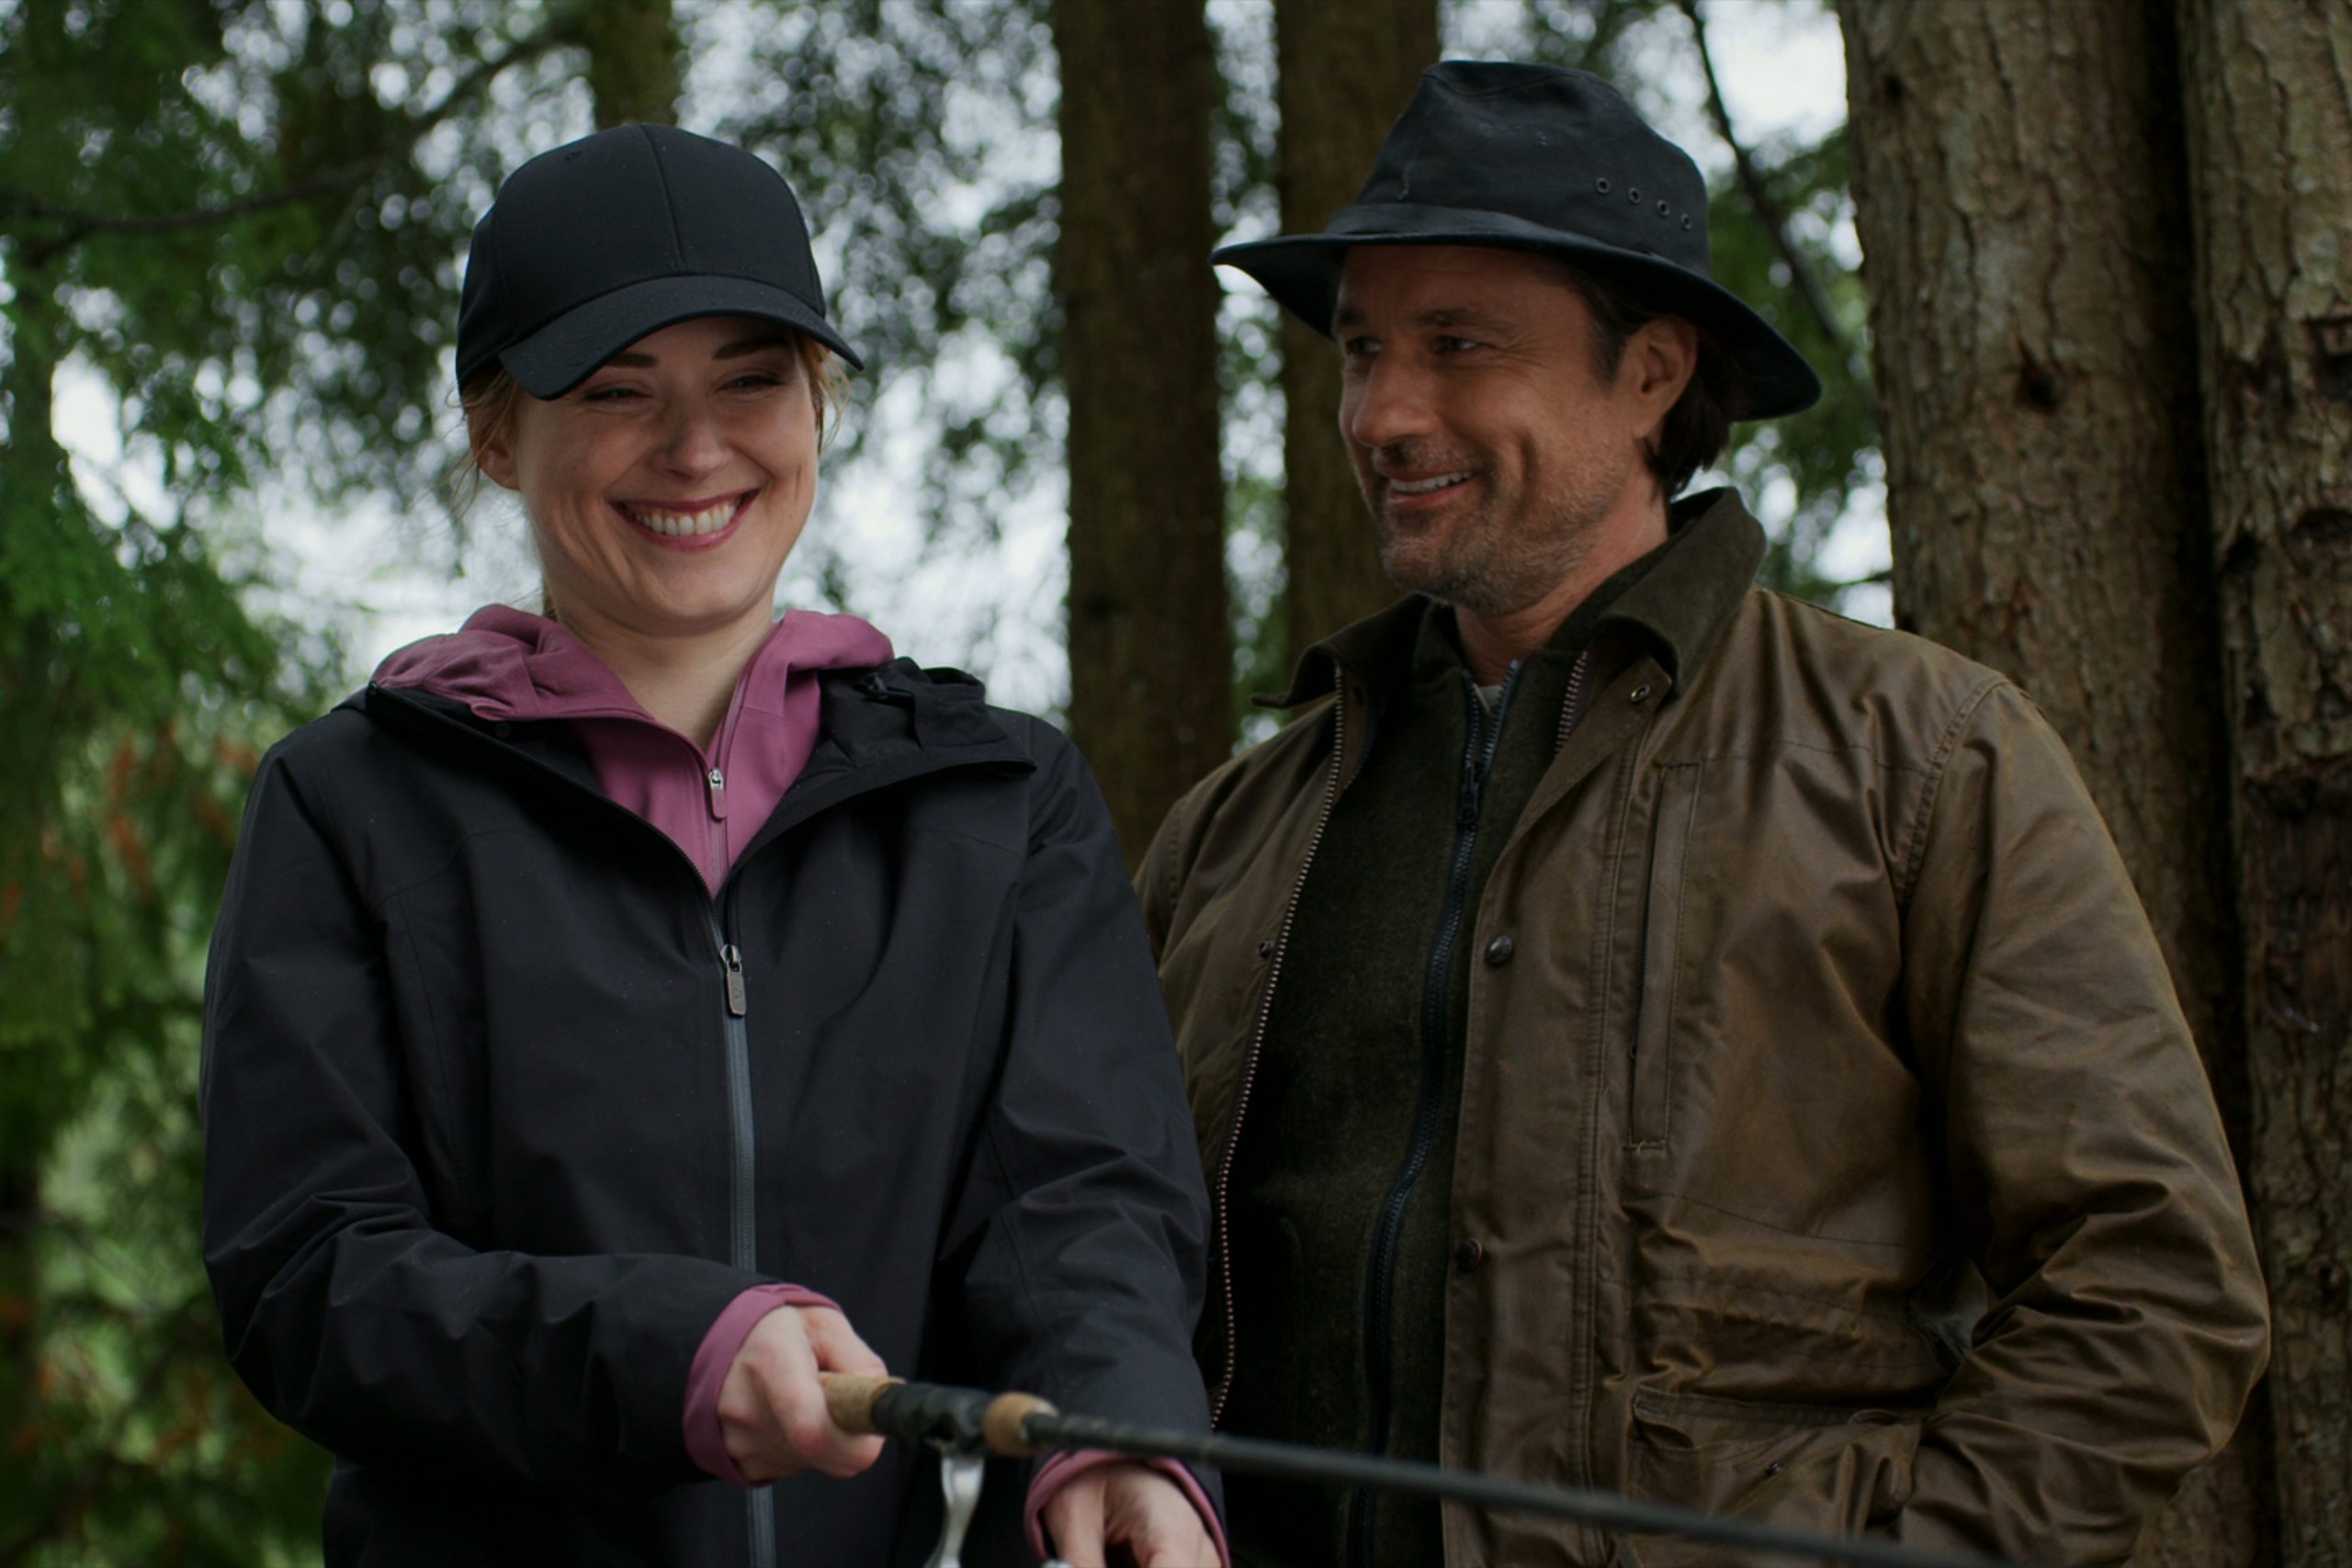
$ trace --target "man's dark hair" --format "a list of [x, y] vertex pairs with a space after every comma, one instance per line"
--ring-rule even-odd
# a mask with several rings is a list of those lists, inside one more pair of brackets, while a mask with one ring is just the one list
[[[1699, 349], [1691, 379], [1662, 423], [1657, 441], [1647, 448], [1648, 462], [1668, 501], [1675, 499], [1696, 472], [1714, 460], [1726, 445], [1730, 423], [1739, 415], [1743, 400], [1728, 357], [1706, 329], [1696, 324]], [[1595, 326], [1592, 341], [1595, 371], [1604, 381], [1615, 377], [1630, 335], [1646, 322], [1667, 312], [1647, 305], [1619, 284], [1555, 256], [1548, 256], [1559, 277], [1585, 301]]]

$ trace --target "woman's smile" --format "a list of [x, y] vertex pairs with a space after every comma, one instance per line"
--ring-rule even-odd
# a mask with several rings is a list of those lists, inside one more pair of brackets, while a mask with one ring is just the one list
[[714, 548], [733, 535], [761, 491], [753, 489], [708, 501], [650, 502], [622, 502], [616, 504], [622, 516], [655, 543], [668, 548], [693, 550]]

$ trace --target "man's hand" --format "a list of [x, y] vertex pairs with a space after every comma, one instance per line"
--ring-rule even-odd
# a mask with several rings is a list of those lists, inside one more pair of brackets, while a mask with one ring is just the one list
[[1122, 1562], [1131, 1561], [1139, 1568], [1218, 1568], [1220, 1556], [1190, 1497], [1167, 1476], [1142, 1464], [1121, 1462], [1089, 1469], [1062, 1483], [1044, 1506], [1043, 1520], [1059, 1559], [1075, 1568], [1108, 1568], [1113, 1547], [1125, 1549]]
[[865, 1345], [839, 1311], [818, 1307], [797, 1308], [781, 1306], [760, 1319], [741, 1345], [722, 1384], [717, 1408], [727, 1452], [749, 1482], [762, 1483], [813, 1469], [834, 1478], [848, 1478], [872, 1466], [883, 1449], [882, 1438], [852, 1436], [832, 1425], [817, 1373], [822, 1371], [886, 1376], [886, 1364]]

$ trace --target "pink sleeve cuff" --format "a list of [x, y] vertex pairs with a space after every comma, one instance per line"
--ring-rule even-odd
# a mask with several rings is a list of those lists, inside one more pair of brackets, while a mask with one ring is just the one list
[[685, 1449], [697, 1466], [713, 1476], [741, 1487], [752, 1487], [727, 1451], [718, 1415], [719, 1393], [738, 1351], [756, 1324], [770, 1313], [784, 1307], [820, 1307], [839, 1310], [836, 1303], [817, 1292], [792, 1284], [772, 1284], [747, 1288], [730, 1302], [706, 1333], [691, 1364], [682, 1420]]
[[1030, 1485], [1024, 1514], [1028, 1543], [1040, 1561], [1051, 1556], [1042, 1523], [1043, 1510], [1056, 1493], [1075, 1476], [1107, 1464], [1125, 1462], [1141, 1463], [1168, 1476], [1183, 1493], [1198, 1513], [1218, 1555], [1216, 1568], [1230, 1568], [1231, 1559], [1221, 1522], [1196, 1478], [1182, 1464], [1168, 1459], [1140, 1460], [1103, 1450], [1074, 1450], [1056, 1454], [1038, 1470]]

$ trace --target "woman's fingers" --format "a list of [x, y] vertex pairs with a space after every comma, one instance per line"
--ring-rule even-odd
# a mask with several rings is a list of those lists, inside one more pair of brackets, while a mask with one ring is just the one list
[[1124, 1544], [1140, 1568], [1217, 1568], [1221, 1558], [1194, 1504], [1169, 1477], [1148, 1467], [1130, 1463], [1113, 1466], [1104, 1471], [1104, 1533], [1108, 1540]]
[[1058, 1555], [1073, 1568], [1105, 1568], [1114, 1547], [1125, 1550], [1121, 1562], [1132, 1561], [1142, 1568], [1218, 1568], [1220, 1554], [1192, 1499], [1165, 1475], [1145, 1465], [1120, 1461], [1071, 1477], [1046, 1502], [1043, 1519]]
[[837, 1312], [829, 1309], [781, 1307], [763, 1316], [745, 1338], [722, 1386], [718, 1410], [729, 1454], [747, 1479], [759, 1483], [812, 1469], [841, 1479], [862, 1472], [880, 1455], [881, 1438], [846, 1434], [832, 1423], [818, 1377], [820, 1370], [881, 1375], [888, 1370]]
[[795, 1412], [800, 1418], [793, 1429], [796, 1448], [808, 1456], [813, 1466], [829, 1475], [842, 1478], [862, 1472], [875, 1462], [882, 1451], [883, 1439], [876, 1436], [853, 1436], [833, 1424], [816, 1374], [818, 1371], [871, 1376], [887, 1375], [887, 1365], [859, 1337], [841, 1313], [824, 1308], [802, 1309], [802, 1325], [814, 1356], [807, 1388], [813, 1400], [813, 1414]]
[[887, 1376], [887, 1365], [856, 1334], [842, 1313], [828, 1308], [802, 1308], [802, 1323], [820, 1371], [866, 1376]]
[[1103, 1494], [1100, 1471], [1079, 1475], [1064, 1483], [1046, 1503], [1043, 1519], [1058, 1558], [1071, 1568], [1106, 1568], [1106, 1543], [1104, 1537]]

